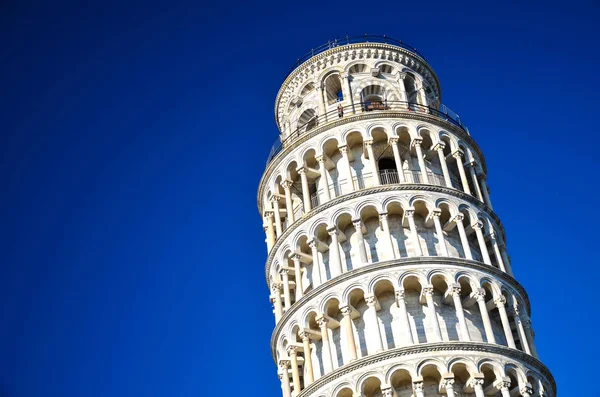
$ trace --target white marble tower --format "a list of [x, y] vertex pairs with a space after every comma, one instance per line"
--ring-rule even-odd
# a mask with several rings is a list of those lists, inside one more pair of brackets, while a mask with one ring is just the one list
[[525, 290], [513, 277], [502, 223], [492, 208], [486, 180], [487, 170], [483, 154], [458, 116], [441, 103], [441, 83], [422, 55], [402, 42], [383, 37], [364, 37], [339, 39], [318, 48], [298, 61], [283, 83], [275, 102], [276, 119], [281, 135], [270, 156], [258, 190], [258, 207], [263, 220], [268, 252], [265, 270], [276, 322], [271, 341], [272, 355], [277, 365], [283, 396], [370, 397], [556, 396], [556, 386], [550, 371], [538, 360], [530, 318], [530, 304]]

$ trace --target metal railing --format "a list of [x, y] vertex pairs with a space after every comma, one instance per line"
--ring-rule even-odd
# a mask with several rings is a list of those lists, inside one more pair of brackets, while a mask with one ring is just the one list
[[[391, 170], [382, 170], [379, 172], [381, 185], [402, 183], [396, 170]], [[458, 186], [458, 181], [453, 178], [451, 180], [454, 186], [447, 186], [444, 176], [439, 174], [428, 172], [427, 177], [429, 184], [454, 188]], [[404, 170], [402, 174], [406, 183], [422, 184], [424, 181], [420, 171], [408, 170]]]
[[317, 127], [350, 116], [371, 112], [402, 111], [429, 114], [444, 120], [462, 129], [469, 135], [468, 129], [462, 122], [459, 116], [445, 105], [441, 105], [439, 109], [431, 106], [425, 106], [417, 103], [404, 101], [389, 101], [376, 102], [371, 101], [355, 103], [341, 107], [312, 118], [300, 125], [283, 140], [278, 139], [273, 145], [268, 157], [267, 164], [285, 147], [293, 141]]
[[399, 40], [388, 37], [385, 35], [370, 35], [366, 34], [363, 36], [352, 36], [338, 37], [324, 44], [312, 49], [306, 54], [298, 59], [288, 73], [286, 77], [290, 75], [296, 68], [309, 59], [314, 56], [331, 49], [334, 48], [346, 45], [364, 43], [373, 43], [390, 44], [410, 51], [414, 53], [424, 60], [425, 58], [417, 49]]

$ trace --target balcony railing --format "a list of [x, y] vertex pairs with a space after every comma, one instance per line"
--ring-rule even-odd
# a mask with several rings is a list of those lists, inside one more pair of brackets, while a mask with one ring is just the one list
[[310, 119], [300, 125], [286, 137], [283, 141], [279, 139], [273, 145], [268, 158], [267, 165], [285, 147], [293, 141], [317, 127], [341, 119], [358, 114], [373, 112], [400, 111], [421, 113], [422, 114], [429, 114], [449, 122], [462, 129], [469, 135], [467, 127], [463, 124], [459, 116], [445, 105], [441, 105], [439, 109], [434, 107], [421, 105], [417, 103], [402, 101], [390, 101], [374, 102], [370, 101], [356, 103], [344, 106], [340, 109], [336, 109]]
[[334, 48], [346, 45], [362, 43], [380, 43], [393, 45], [413, 52], [424, 60], [426, 59], [422, 54], [417, 51], [417, 49], [399, 40], [388, 37], [385, 35], [381, 36], [377, 35], [366, 35], [362, 36], [351, 36], [339, 37], [329, 41], [327, 43], [314, 48], [309, 52], [297, 60], [288, 73], [288, 76], [300, 65], [312, 57], [316, 55], [331, 49]]

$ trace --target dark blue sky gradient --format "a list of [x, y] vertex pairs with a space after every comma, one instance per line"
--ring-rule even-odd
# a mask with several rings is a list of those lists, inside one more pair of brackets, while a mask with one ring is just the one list
[[556, 378], [561, 396], [587, 396], [597, 374], [590, 357], [597, 354], [595, 319], [589, 318], [597, 304], [598, 248], [596, 191], [598, 178], [599, 7], [591, 2], [521, 2], [513, 4], [490, 2], [280, 2], [248, 4], [244, 2], [95, 2], [19, 2], [10, 0], [0, 3], [0, 134], [1, 219], [0, 328], [0, 397], [281, 395], [269, 347], [273, 321], [264, 278], [265, 245], [261, 219], [256, 208], [256, 191], [271, 144], [278, 137], [273, 114], [274, 97], [291, 64], [310, 49], [336, 36], [385, 33], [418, 47], [442, 80], [443, 101], [462, 116], [486, 156], [493, 204], [503, 222], [516, 275], [530, 295], [539, 353]]

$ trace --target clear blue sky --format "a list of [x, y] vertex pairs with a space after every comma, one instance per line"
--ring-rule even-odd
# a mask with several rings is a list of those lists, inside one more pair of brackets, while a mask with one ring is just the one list
[[270, 146], [277, 136], [272, 107], [279, 85], [295, 59], [334, 36], [384, 33], [410, 43], [424, 53], [441, 80], [444, 102], [461, 115], [486, 156], [494, 207], [504, 223], [516, 276], [529, 292], [539, 354], [556, 378], [561, 396], [587, 396], [597, 374], [590, 357], [598, 353], [594, 314], [597, 304], [596, 281], [599, 274], [596, 194], [599, 169], [598, 141], [600, 8], [592, 2], [521, 2], [512, 5], [487, 2], [274, 2], [270, 3], [145, 1], [133, 2], [22, 2], [7, 0], [0, 5], [0, 175], [1, 179], [0, 278], [0, 397], [192, 396], [213, 395], [279, 396], [281, 391], [268, 345], [274, 322], [264, 279], [265, 245], [261, 219], [256, 208], [256, 191]]

